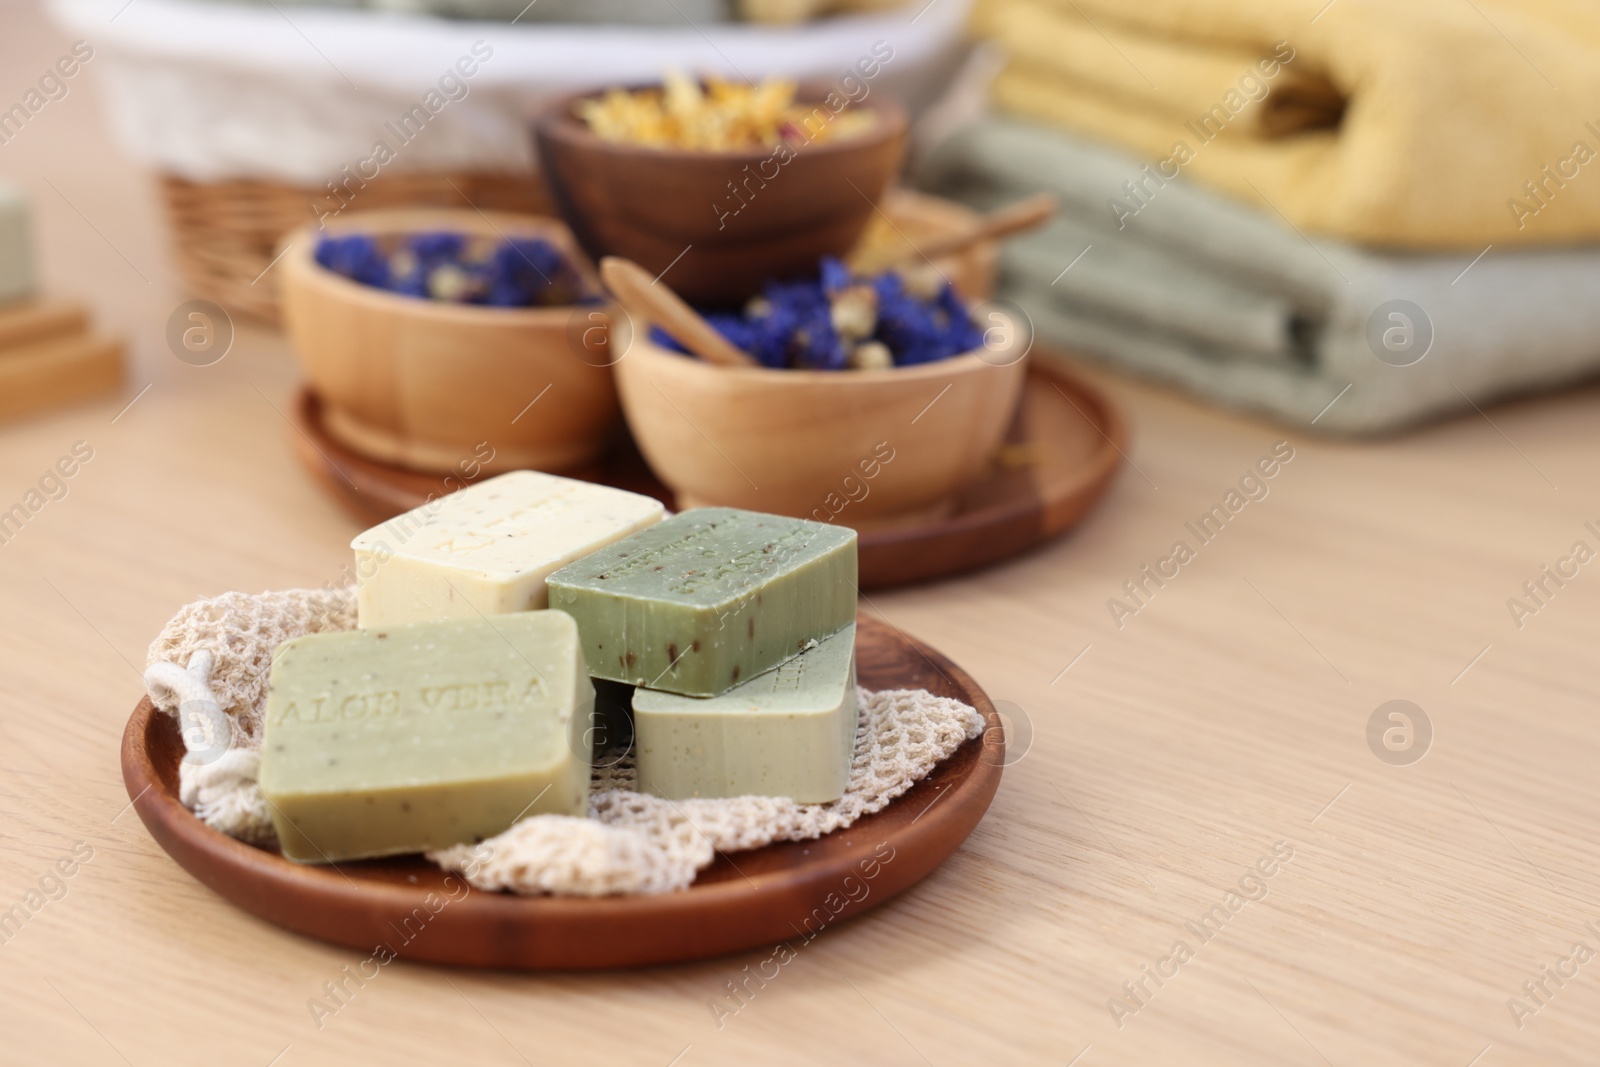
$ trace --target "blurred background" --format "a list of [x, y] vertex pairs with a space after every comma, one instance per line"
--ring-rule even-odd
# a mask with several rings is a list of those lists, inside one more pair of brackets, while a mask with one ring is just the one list
[[[776, 77], [830, 84], [847, 77], [908, 107], [913, 124], [903, 182], [984, 209], [1041, 190], [1060, 199], [1056, 220], [1004, 249], [998, 285], [1049, 345], [1190, 391], [1210, 402], [1333, 433], [1387, 432], [1509, 393], [1557, 385], [1589, 373], [1597, 362], [1591, 295], [1599, 278], [1600, 186], [1585, 173], [1600, 143], [1591, 119], [1600, 15], [1577, 2], [1386, 5], [1367, 0], [1284, 6], [1235, 0], [1167, 0], [1131, 11], [1103, 0], [839, 0], [660, 0], [577, 5], [565, 0], [215, 3], [204, 0], [10, 0], [7, 4], [0, 172], [12, 180], [2, 257], [10, 290], [89, 294], [104, 325], [133, 337], [134, 376], [149, 380], [175, 369], [136, 329], [137, 307], [154, 285], [216, 302], [245, 330], [279, 323], [278, 278], [269, 271], [285, 234], [348, 204], [350, 212], [415, 205], [523, 212], [550, 211], [530, 128], [535, 116], [566, 93], [658, 81], [669, 68], [753, 83]], [[432, 93], [423, 128], [396, 124]], [[856, 71], [877, 50], [871, 79]]]

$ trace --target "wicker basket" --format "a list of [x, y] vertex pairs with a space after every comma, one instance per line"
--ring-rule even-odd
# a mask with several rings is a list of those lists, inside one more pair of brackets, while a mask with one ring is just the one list
[[[270, 267], [284, 235], [316, 218], [311, 205], [326, 196], [322, 190], [270, 181], [250, 180], [195, 182], [168, 175], [162, 183], [180, 277], [196, 295], [209, 299], [240, 315], [275, 323], [278, 317], [278, 294]], [[461, 207], [548, 215], [551, 203], [537, 176], [475, 173], [426, 173], [380, 177], [367, 183], [345, 212], [406, 206]]]

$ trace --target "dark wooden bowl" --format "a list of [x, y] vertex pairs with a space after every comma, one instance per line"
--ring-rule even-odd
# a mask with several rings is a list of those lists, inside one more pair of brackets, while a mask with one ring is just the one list
[[[228, 837], [204, 825], [177, 800], [178, 768], [184, 749], [174, 720], [142, 700], [127, 723], [121, 757], [126, 788], [144, 824], [158, 844], [195, 878], [242, 909], [288, 929], [369, 954], [384, 945], [399, 958], [465, 966], [535, 969], [593, 969], [677, 962], [806, 939], [883, 903], [925, 877], [958, 847], [982, 818], [998, 787], [1006, 757], [1002, 725], [992, 703], [972, 679], [947, 658], [885, 623], [863, 615], [858, 621], [858, 668], [861, 684], [871, 689], [916, 688], [962, 700], [981, 711], [987, 723], [984, 735], [965, 744], [889, 807], [845, 829], [812, 841], [783, 843], [717, 858], [687, 891], [661, 895], [588, 898], [520, 896], [468, 890], [463, 881], [414, 856], [323, 866], [302, 865]], [[982, 916], [968, 915], [972, 935], [981, 935]]]
[[[608, 254], [628, 257], [656, 276], [670, 269], [665, 282], [691, 302], [713, 304], [741, 301], [759, 292], [764, 281], [812, 274], [821, 255], [843, 256], [855, 246], [878, 201], [898, 173], [904, 156], [908, 122], [904, 108], [880, 94], [867, 97], [860, 106], [877, 116], [872, 127], [855, 135], [798, 148], [786, 163], [773, 163], [771, 149], [719, 152], [656, 148], [607, 141], [594, 134], [572, 109], [582, 94], [564, 99], [544, 113], [534, 126], [542, 171], [556, 206], [582, 246], [597, 261]], [[827, 92], [801, 91], [802, 102], [819, 104]], [[743, 191], [737, 198], [729, 183]]]

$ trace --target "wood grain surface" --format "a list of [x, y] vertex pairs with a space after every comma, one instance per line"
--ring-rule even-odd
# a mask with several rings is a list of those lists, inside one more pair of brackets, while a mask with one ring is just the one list
[[[985, 820], [947, 864], [896, 900], [811, 942], [754, 991], [727, 999], [771, 951], [635, 972], [571, 975], [465, 974], [396, 962], [317, 1018], [309, 1005], [365, 957], [295, 936], [245, 915], [192, 880], [148, 837], [122, 791], [117, 747], [150, 639], [180, 603], [226, 590], [316, 586], [339, 579], [356, 525], [309, 479], [283, 442], [296, 378], [281, 337], [240, 325], [232, 352], [209, 368], [182, 364], [164, 344], [165, 319], [186, 296], [173, 286], [153, 179], [117, 153], [94, 94], [97, 58], [0, 153], [0, 169], [36, 198], [42, 273], [53, 296], [89, 300], [103, 329], [130, 338], [130, 382], [122, 396], [0, 428], [0, 510], [10, 509], [80, 440], [95, 453], [0, 549], [0, 908], [29, 910], [0, 943], [0, 1060], [22, 1064], [305, 1065], [418, 1063], [645, 1065], [968, 1064], [1318, 1066], [1593, 1064], [1600, 1044], [1600, 958], [1532, 1002], [1522, 987], [1584, 943], [1600, 948], [1600, 733], [1593, 697], [1600, 679], [1600, 563], [1585, 566], [1518, 627], [1506, 602], [1600, 523], [1600, 389], [1493, 407], [1384, 443], [1311, 440], [1119, 379], [1098, 377], [1130, 414], [1128, 463], [1099, 510], [1066, 539], [995, 570], [864, 599], [861, 607], [948, 654], [1013, 715], [1013, 763]], [[1106, 605], [1283, 438], [1296, 450], [1268, 486], [1119, 630]], [[30, 6], [0, 7], [0, 102], [16, 100], [69, 45]], [[1434, 727], [1430, 752], [1409, 767], [1379, 760], [1365, 739], [1371, 713], [1390, 699], [1414, 700]], [[1187, 932], [1282, 841], [1294, 852], [1207, 942]], [[1183, 939], [1192, 955], [1119, 1020], [1106, 1005], [1166, 959]], [[1509, 997], [1539, 1010], [1512, 1018]]]

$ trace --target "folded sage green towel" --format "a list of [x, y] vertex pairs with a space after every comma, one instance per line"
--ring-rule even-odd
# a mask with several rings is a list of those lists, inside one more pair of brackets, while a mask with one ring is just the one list
[[1387, 431], [1495, 397], [1556, 385], [1600, 370], [1600, 247], [1458, 255], [1379, 254], [1304, 235], [1280, 219], [1227, 199], [1115, 150], [1017, 119], [986, 118], [964, 127], [937, 146], [916, 169], [917, 184], [985, 208], [1043, 189], [1061, 197], [1062, 213], [1047, 227], [1007, 244], [1002, 257], [1000, 294], [1028, 312], [1040, 340], [1183, 386], [1219, 403], [1267, 413], [1291, 423], [1351, 434]]

